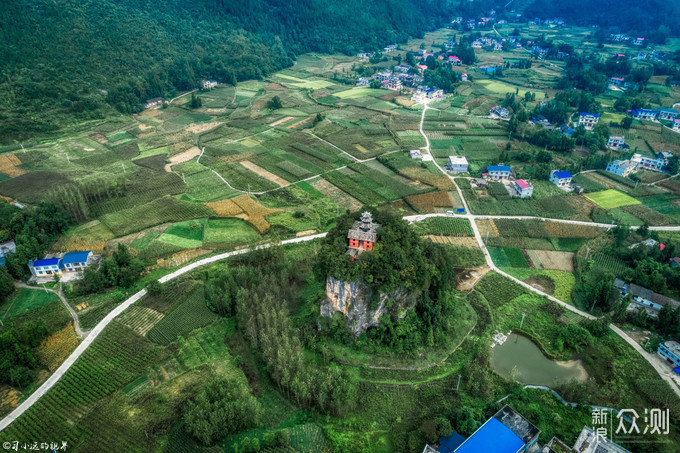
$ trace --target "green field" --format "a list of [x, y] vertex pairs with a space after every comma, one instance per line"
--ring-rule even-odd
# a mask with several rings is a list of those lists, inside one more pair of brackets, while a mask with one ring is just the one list
[[56, 294], [42, 290], [32, 289], [19, 289], [12, 297], [0, 306], [0, 319], [6, 321], [11, 318], [45, 306], [59, 300]]
[[636, 204], [640, 204], [641, 202], [619, 191], [613, 189], [609, 189], [600, 192], [596, 192], [585, 195], [586, 197], [604, 209], [611, 209], [623, 206]]
[[348, 90], [337, 92], [332, 95], [341, 99], [353, 99], [372, 96], [373, 97], [383, 95], [390, 91], [379, 89], [374, 89], [366, 87], [355, 87]]
[[251, 226], [243, 220], [239, 219], [228, 218], [226, 219], [209, 219], [205, 227], [204, 242], [207, 244], [239, 244], [255, 242], [261, 238], [261, 235]]

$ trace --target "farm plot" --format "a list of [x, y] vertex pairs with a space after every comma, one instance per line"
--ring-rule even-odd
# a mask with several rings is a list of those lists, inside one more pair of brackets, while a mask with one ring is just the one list
[[540, 269], [557, 270], [570, 272], [574, 272], [574, 253], [559, 251], [533, 250], [527, 250], [526, 252], [531, 262], [533, 268]]
[[447, 236], [466, 237], [474, 236], [469, 220], [462, 218], [433, 217], [417, 223], [414, 226], [415, 231], [419, 234], [438, 234]]
[[254, 227], [261, 233], [266, 232], [270, 226], [264, 217], [280, 212], [280, 210], [268, 208], [252, 199], [246, 195], [226, 200], [222, 200], [217, 202], [205, 203], [205, 206], [221, 217], [236, 217], [244, 219]]
[[41, 290], [27, 289], [23, 288], [18, 290], [15, 294], [0, 307], [0, 318], [5, 322], [10, 319], [36, 309], [43, 307], [59, 300], [58, 296], [53, 293]]
[[596, 192], [585, 195], [588, 199], [592, 201], [604, 209], [609, 209], [636, 204], [640, 204], [640, 201], [633, 198], [626, 194], [616, 190], [609, 189], [600, 192]]
[[475, 288], [478, 291], [486, 298], [492, 308], [501, 307], [514, 299], [524, 294], [527, 294], [527, 290], [523, 287], [495, 272], [488, 272], [477, 284]]
[[364, 205], [359, 201], [335, 185], [324, 179], [319, 179], [309, 184], [314, 188], [327, 197], [335, 203], [340, 206], [351, 211], [357, 211]]
[[36, 358], [39, 363], [47, 367], [51, 372], [58, 368], [71, 353], [75, 349], [78, 344], [78, 338], [74, 329], [73, 324], [70, 324], [50, 336], [42, 342], [36, 350]]
[[206, 219], [200, 219], [198, 220], [194, 220], [176, 223], [167, 228], [160, 236], [157, 240], [184, 248], [194, 248], [201, 247], [203, 242], [204, 230]]
[[166, 172], [171, 172], [173, 166], [182, 163], [186, 162], [200, 155], [201, 151], [198, 147], [194, 146], [183, 152], [176, 154], [169, 158], [169, 163], [166, 164], [164, 168]]
[[145, 336], [164, 316], [164, 314], [150, 308], [137, 305], [133, 305], [117, 318], [122, 324], [127, 326], [141, 336]]
[[260, 240], [261, 236], [255, 229], [243, 220], [237, 219], [223, 218], [225, 219], [210, 219], [207, 223], [204, 236], [204, 243], [208, 245], [213, 245], [217, 244], [222, 245], [247, 244]]
[[22, 163], [17, 156], [13, 154], [7, 155], [0, 155], [0, 173], [13, 177], [19, 176], [26, 173], [24, 169], [17, 167], [22, 164]]
[[191, 293], [190, 293], [187, 300], [183, 302], [161, 320], [147, 333], [147, 337], [152, 341], [161, 345], [167, 345], [176, 340], [178, 336], [185, 336], [194, 330], [207, 325], [218, 319], [218, 316], [207, 307], [205, 299], [204, 290], [203, 286], [199, 286]]
[[159, 224], [208, 217], [212, 215], [212, 211], [205, 207], [199, 204], [181, 201], [169, 196], [165, 196], [149, 203], [122, 210], [111, 214], [107, 214], [101, 217], [100, 221], [112, 231], [117, 236], [121, 236], [139, 231]]
[[288, 184], [288, 181], [278, 176], [251, 162], [251, 161], [246, 160], [239, 163], [248, 169], [248, 170], [252, 171], [262, 177], [282, 187]]
[[435, 212], [437, 208], [447, 208], [452, 209], [461, 205], [455, 201], [449, 192], [443, 191], [438, 191], [436, 192], [431, 192], [405, 197], [406, 202], [416, 211], [420, 213], [431, 213]]
[[[20, 439], [58, 439], [72, 445], [82, 445], [97, 438], [98, 445], [112, 445], [113, 440], [88, 430], [80, 421], [90, 413], [101, 399], [111, 394], [139, 376], [145, 368], [162, 354], [162, 350], [143, 338], [138, 336], [121, 324], [114, 320], [55, 385], [52, 389], [32, 406], [19, 418], [0, 434], [2, 442]], [[116, 438], [115, 442], [116, 448], [125, 451], [135, 451], [140, 445], [129, 444], [121, 439]]]
[[556, 270], [548, 270], [526, 269], [509, 268], [503, 270], [517, 278], [535, 287], [535, 288], [551, 294], [558, 299], [571, 304], [571, 297], [576, 281], [574, 273]]
[[488, 248], [490, 256], [497, 267], [505, 267], [528, 268], [529, 266], [523, 254], [521, 249], [517, 248], [506, 247], [502, 248]]

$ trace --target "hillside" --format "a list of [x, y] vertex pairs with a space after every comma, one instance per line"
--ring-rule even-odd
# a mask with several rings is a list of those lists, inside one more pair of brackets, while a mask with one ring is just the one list
[[666, 26], [676, 36], [680, 30], [677, 19], [680, 9], [676, 3], [659, 0], [642, 0], [638, 1], [630, 0], [599, 0], [595, 2], [584, 0], [572, 0], [564, 2], [560, 2], [549, 0], [535, 0], [527, 6], [524, 12], [525, 17], [537, 17], [542, 18], [563, 17], [569, 24], [584, 26], [597, 25], [603, 28], [613, 27], [622, 32], [635, 32], [647, 35], [656, 32], [661, 25]]
[[143, 99], [158, 96], [172, 96], [176, 91], [194, 88], [201, 78], [215, 78], [222, 82], [258, 78], [292, 64], [295, 55], [310, 51], [351, 53], [379, 48], [388, 43], [401, 41], [447, 23], [451, 15], [449, 4], [440, 0], [379, 0], [371, 2], [307, 0], [249, 0], [241, 2], [214, 0], [153, 2], [124, 0], [36, 1], [19, 0], [6, 5], [5, 12], [0, 19], [2, 75], [0, 85], [0, 141], [6, 143], [36, 135], [43, 135], [67, 125], [102, 117], [113, 112], [112, 107], [123, 113], [141, 111]]

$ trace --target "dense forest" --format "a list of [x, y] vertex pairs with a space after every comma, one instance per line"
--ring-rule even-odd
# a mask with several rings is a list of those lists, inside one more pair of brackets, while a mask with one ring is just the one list
[[676, 19], [680, 10], [677, 3], [667, 2], [660, 0], [642, 0], [638, 1], [630, 0], [600, 0], [596, 2], [584, 0], [574, 0], [562, 2], [550, 0], [536, 0], [527, 6], [523, 15], [528, 18], [549, 18], [560, 17], [566, 20], [568, 24], [573, 25], [587, 26], [596, 25], [605, 28], [612, 27], [624, 33], [638, 32], [647, 36], [657, 32], [662, 25], [675, 34], [680, 30], [680, 26]]
[[[0, 141], [7, 143], [35, 135], [44, 135], [67, 125], [105, 116], [114, 108], [123, 113], [140, 112], [144, 100], [158, 96], [172, 96], [176, 91], [194, 88], [203, 77], [227, 83], [256, 78], [291, 65], [296, 55], [309, 51], [351, 53], [379, 48], [386, 44], [402, 41], [448, 23], [455, 9], [452, 3], [441, 0], [380, 0], [369, 2], [350, 1], [250, 0], [235, 3], [222, 0], [171, 0], [163, 2], [120, 0], [65, 0], [60, 2], [19, 0], [6, 5], [0, 21], [0, 73]], [[488, 1], [474, 4], [481, 10], [489, 5]]]

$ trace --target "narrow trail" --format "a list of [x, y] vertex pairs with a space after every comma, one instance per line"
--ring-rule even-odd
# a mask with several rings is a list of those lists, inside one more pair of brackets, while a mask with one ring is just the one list
[[177, 99], [181, 98], [191, 93], [198, 91], [198, 89], [195, 89], [188, 92], [182, 94], [172, 99], [167, 103], [169, 104], [173, 104], [171, 103]]
[[79, 319], [77, 314], [67, 301], [63, 293], [61, 283], [58, 291], [40, 286], [32, 286], [19, 282], [14, 282], [14, 287], [21, 288], [37, 290], [41, 290], [52, 293], [57, 295], [70, 314], [73, 319], [75, 333], [82, 339], [89, 333], [87, 332], [83, 332], [80, 326]]

